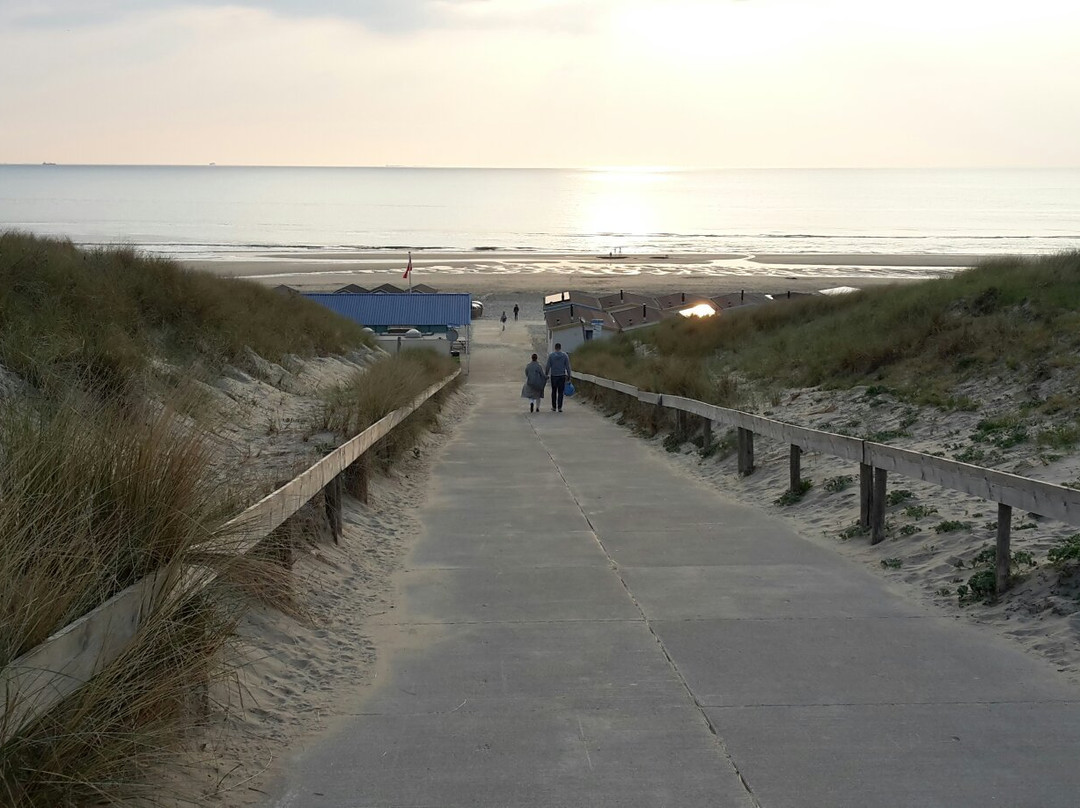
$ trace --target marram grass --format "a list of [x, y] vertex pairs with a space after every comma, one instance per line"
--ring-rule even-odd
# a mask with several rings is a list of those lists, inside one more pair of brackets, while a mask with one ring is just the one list
[[746, 378], [768, 386], [845, 388], [862, 384], [884, 384], [916, 402], [949, 406], [963, 400], [951, 392], [966, 379], [993, 372], [1031, 381], [1052, 371], [1076, 372], [1080, 332], [1080, 251], [1035, 258], [995, 258], [952, 277], [872, 289], [839, 297], [812, 297], [732, 310], [705, 320], [673, 318], [653, 328], [583, 346], [575, 352], [575, 368], [671, 394], [696, 388], [702, 395], [691, 396], [718, 404], [732, 403], [733, 378]]

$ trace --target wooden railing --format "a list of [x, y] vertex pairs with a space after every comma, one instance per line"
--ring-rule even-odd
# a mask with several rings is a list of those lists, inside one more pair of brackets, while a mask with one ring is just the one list
[[718, 423], [737, 430], [738, 471], [745, 476], [754, 471], [754, 436], [758, 434], [790, 445], [790, 490], [795, 491], [801, 483], [800, 466], [801, 452], [810, 450], [860, 463], [860, 524], [871, 531], [871, 542], [875, 544], [884, 539], [887, 474], [891, 472], [982, 498], [998, 504], [996, 547], [996, 592], [1001, 593], [1009, 586], [1010, 532], [1013, 507], [1080, 526], [1080, 491], [1054, 484], [923, 453], [795, 425], [682, 397], [642, 391], [628, 384], [578, 372], [573, 375], [575, 380], [629, 396], [642, 403], [698, 416], [703, 419], [705, 441], [711, 441], [711, 424]]
[[[166, 587], [170, 573], [158, 572], [135, 583], [0, 669], [0, 744], [33, 718], [40, 715], [86, 683], [96, 673], [120, 656], [129, 646], [164, 590], [172, 597], [187, 598], [209, 585], [218, 575], [212, 568], [191, 566], [183, 570], [179, 593], [175, 585]], [[225, 537], [217, 546], [199, 546], [208, 555], [219, 553], [235, 556], [248, 553], [319, 493], [325, 490], [327, 510], [335, 542], [341, 532], [341, 500], [343, 472], [351, 468], [359, 496], [366, 500], [366, 464], [360, 462], [367, 451], [428, 400], [461, 374], [459, 370], [418, 395], [412, 402], [392, 412], [229, 521], [219, 533]]]

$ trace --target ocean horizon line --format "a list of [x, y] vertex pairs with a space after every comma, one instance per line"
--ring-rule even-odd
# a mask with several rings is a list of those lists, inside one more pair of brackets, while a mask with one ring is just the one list
[[368, 165], [228, 163], [224, 162], [182, 163], [149, 162], [145, 163], [90, 163], [55, 161], [21, 162], [0, 162], [0, 167], [85, 168], [239, 168], [262, 169], [388, 170], [507, 171], [625, 173], [709, 173], [742, 172], [825, 172], [833, 171], [874, 172], [1061, 171], [1079, 171], [1080, 165], [959, 165], [937, 166], [928, 165], [908, 166], [668, 166], [643, 165], [575, 166], [489, 166], [398, 164], [372, 164]]

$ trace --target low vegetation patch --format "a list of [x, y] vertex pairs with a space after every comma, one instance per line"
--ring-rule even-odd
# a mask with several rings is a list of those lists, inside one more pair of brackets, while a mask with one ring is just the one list
[[902, 503], [912, 498], [915, 495], [910, 490], [904, 489], [895, 489], [886, 493], [886, 504], [890, 506], [894, 506]]
[[934, 527], [935, 532], [940, 533], [949, 533], [961, 531], [970, 531], [973, 525], [969, 522], [954, 520], [946, 520], [941, 522]]
[[811, 489], [813, 484], [811, 480], [807, 479], [801, 479], [797, 487], [786, 491], [778, 498], [773, 503], [784, 507], [796, 503], [802, 500], [806, 493]]
[[1071, 569], [1080, 566], [1080, 532], [1070, 536], [1048, 551], [1048, 560], [1052, 565], [1060, 570]]
[[[974, 571], [966, 583], [957, 586], [956, 592], [959, 604], [963, 606], [971, 603], [992, 601], [996, 596], [996, 547], [986, 546], [970, 561], [970, 568]], [[1011, 582], [1020, 576], [1023, 569], [1034, 567], [1036, 563], [1032, 554], [1025, 551], [1016, 551], [1010, 554], [1010, 566], [1009, 577]]]
[[[938, 514], [938, 508], [924, 505], [907, 506], [904, 510], [904, 514], [908, 517], [914, 519], [921, 519], [933, 515]], [[948, 532], [946, 531], [937, 531], [940, 532]]]
[[823, 484], [823, 489], [831, 493], [838, 493], [848, 488], [853, 482], [853, 478], [849, 475], [841, 475], [826, 479]]

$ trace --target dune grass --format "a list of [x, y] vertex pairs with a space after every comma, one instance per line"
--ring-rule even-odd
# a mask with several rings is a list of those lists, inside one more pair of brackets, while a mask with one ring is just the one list
[[10, 403], [0, 410], [0, 633], [0, 667], [147, 574], [164, 567], [194, 545], [207, 540], [236, 509], [235, 502], [212, 480], [209, 445], [201, 434], [180, 427], [168, 411], [134, 414], [104, 407], [82, 412], [67, 404], [36, 410]]
[[84, 808], [93, 805], [150, 804], [166, 796], [197, 805], [193, 794], [161, 794], [161, 786], [145, 776], [150, 769], [161, 764], [183, 765], [175, 753], [192, 730], [206, 719], [204, 699], [211, 680], [228, 673], [220, 666], [221, 650], [231, 642], [241, 611], [241, 600], [225, 595], [220, 587], [188, 599], [160, 599], [153, 613], [145, 620], [131, 646], [85, 685], [46, 713], [20, 729], [0, 746], [0, 803], [11, 808]]
[[372, 341], [359, 325], [297, 295], [283, 296], [255, 283], [187, 270], [168, 260], [147, 257], [127, 248], [86, 250], [65, 241], [3, 231], [0, 235], [0, 363], [40, 390], [65, 390], [77, 382], [108, 393], [127, 390], [155, 359], [182, 366], [197, 363], [212, 370], [227, 364], [244, 365], [246, 348], [273, 362], [290, 353], [303, 357], [345, 352]]
[[[429, 387], [458, 369], [458, 364], [449, 358], [428, 350], [411, 349], [388, 357], [370, 366], [367, 371], [328, 393], [320, 429], [334, 432], [351, 438], [395, 410], [410, 402]], [[432, 420], [443, 398], [455, 385], [451, 384], [422, 406], [381, 441], [376, 454], [386, 466], [405, 449], [414, 445], [419, 434]]]
[[954, 391], [964, 380], [995, 372], [1034, 382], [1054, 371], [1076, 372], [1080, 342], [1080, 251], [1044, 257], [995, 259], [949, 278], [868, 290], [839, 297], [811, 297], [731, 311], [707, 320], [675, 318], [629, 336], [591, 343], [575, 351], [575, 367], [635, 384], [644, 389], [661, 390], [661, 371], [673, 376], [679, 390], [699, 388], [712, 403], [730, 403], [734, 390], [731, 375], [784, 387], [815, 386], [845, 388], [860, 384], [885, 385], [912, 401], [946, 407], [964, 407], [966, 401]]

